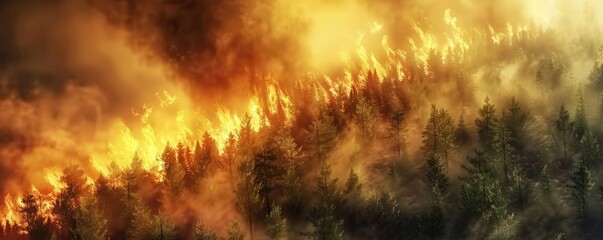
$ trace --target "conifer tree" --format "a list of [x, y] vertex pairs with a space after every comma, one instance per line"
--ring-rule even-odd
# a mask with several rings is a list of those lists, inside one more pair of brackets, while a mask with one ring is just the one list
[[432, 200], [430, 212], [422, 225], [423, 231], [428, 239], [442, 239], [446, 229], [446, 224], [444, 216], [441, 192], [441, 190], [436, 187], [433, 187], [431, 192], [432, 194]]
[[227, 238], [226, 236], [225, 240], [244, 240], [245, 235], [241, 230], [237, 222], [235, 221], [230, 221], [226, 227]]
[[448, 112], [442, 109], [437, 110], [434, 104], [431, 109], [430, 117], [426, 126], [422, 133], [423, 141], [423, 152], [427, 158], [432, 157], [432, 156], [437, 159], [442, 159], [445, 163], [445, 169], [449, 168], [448, 167], [449, 156], [455, 148], [454, 141], [454, 124], [452, 119]]
[[263, 186], [258, 180], [253, 168], [254, 164], [253, 160], [244, 160], [239, 167], [239, 172], [240, 180], [237, 186], [237, 190], [236, 192], [238, 201], [237, 204], [237, 208], [241, 213], [247, 221], [250, 232], [250, 238], [253, 239], [253, 222], [255, 214], [261, 210], [261, 204], [263, 200], [260, 195], [260, 191], [262, 190]]
[[570, 120], [569, 112], [566, 109], [564, 104], [561, 104], [558, 115], [555, 121], [555, 133], [556, 141], [558, 145], [562, 149], [564, 159], [567, 159], [569, 156], [570, 148], [574, 129], [573, 124]]
[[585, 161], [582, 160], [577, 163], [573, 172], [571, 176], [571, 180], [569, 185], [570, 197], [572, 202], [576, 208], [577, 213], [579, 220], [584, 220], [587, 214], [588, 200], [589, 195], [594, 183], [591, 173], [587, 166]]
[[359, 183], [359, 178], [357, 173], [352, 169], [351, 168], [349, 176], [346, 182], [346, 187], [344, 193], [347, 195], [352, 196], [356, 196], [356, 197], [360, 196], [362, 187], [362, 184]]
[[390, 139], [393, 139], [396, 152], [396, 158], [392, 160], [391, 166], [394, 179], [396, 176], [395, 171], [396, 167], [395, 166], [395, 162], [401, 160], [403, 148], [405, 147], [405, 140], [404, 133], [406, 129], [405, 116], [404, 112], [400, 106], [395, 106], [389, 118], [389, 125], [390, 125], [388, 130]]
[[[494, 133], [493, 146], [497, 156], [502, 162], [503, 166], [503, 175], [505, 182], [509, 179], [510, 173], [510, 162], [514, 157], [516, 149], [512, 147], [513, 139], [512, 133], [508, 127], [509, 126], [502, 121], [500, 121], [495, 123], [494, 128], [495, 126]], [[508, 115], [504, 111], [500, 119], [506, 119]]]
[[363, 146], [365, 141], [371, 138], [374, 134], [375, 125], [377, 120], [377, 116], [378, 112], [377, 111], [374, 103], [364, 98], [361, 98], [356, 106], [356, 110], [354, 116], [355, 123], [358, 128], [360, 132], [360, 138]]
[[76, 232], [80, 239], [95, 240], [102, 240], [106, 239], [107, 231], [106, 226], [107, 222], [102, 215], [98, 204], [97, 200], [89, 196], [82, 204], [78, 212], [75, 217], [77, 225], [74, 231]]
[[506, 215], [506, 202], [503, 197], [501, 185], [493, 172], [486, 154], [476, 150], [475, 157], [467, 157], [468, 165], [463, 165], [468, 174], [461, 187], [461, 207], [465, 215], [470, 218], [479, 217], [486, 218], [490, 224], [495, 224]]
[[462, 146], [468, 143], [471, 139], [470, 133], [465, 121], [464, 115], [461, 115], [458, 122], [455, 132], [455, 138], [454, 136], [455, 141], [455, 145], [460, 146]]
[[76, 228], [77, 222], [75, 217], [80, 205], [80, 198], [83, 193], [87, 191], [88, 187], [86, 184], [86, 179], [83, 171], [76, 166], [71, 166], [64, 169], [61, 179], [65, 186], [58, 194], [58, 195], [54, 200], [51, 211], [56, 218], [56, 223], [59, 227], [59, 231], [57, 233], [57, 237], [64, 239], [72, 239], [77, 237], [72, 230]]
[[437, 189], [440, 195], [446, 195], [448, 188], [448, 179], [445, 173], [444, 168], [438, 159], [433, 156], [429, 156], [426, 162], [426, 165], [424, 170], [428, 186], [431, 189]]
[[320, 168], [319, 173], [314, 180], [317, 185], [316, 201], [312, 204], [312, 208], [309, 214], [309, 221], [314, 227], [314, 232], [307, 233], [310, 239], [325, 240], [333, 240], [342, 239], [343, 237], [342, 221], [336, 219], [334, 214], [338, 196], [336, 179], [331, 179], [331, 169], [326, 163], [322, 162]]
[[[28, 234], [31, 239], [45, 239], [51, 233], [49, 223], [47, 219], [42, 215], [41, 210], [41, 196], [37, 196], [30, 193], [26, 193], [21, 200], [21, 206], [19, 206], [18, 211], [23, 222], [24, 228]], [[0, 230], [0, 236], [2, 235]]]
[[165, 148], [163, 154], [162, 152], [161, 158], [163, 165], [163, 175], [166, 186], [167, 185], [168, 189], [171, 193], [176, 195], [180, 193], [182, 186], [184, 178], [184, 172], [180, 164], [178, 163], [177, 158], [176, 150], [167, 143]]
[[572, 124], [574, 128], [573, 131], [573, 140], [577, 150], [578, 149], [581, 141], [585, 134], [589, 131], [588, 126], [584, 101], [582, 89], [582, 85], [580, 84], [578, 89], [577, 98], [577, 102], [574, 120]]
[[527, 177], [525, 173], [519, 168], [515, 168], [512, 172], [510, 176], [510, 185], [509, 189], [510, 203], [513, 208], [520, 212], [524, 211], [530, 203], [532, 199], [533, 189], [533, 185]]
[[210, 229], [206, 227], [202, 224], [197, 223], [195, 227], [194, 238], [196, 240], [217, 240], [217, 237], [215, 233]]
[[489, 154], [491, 154], [494, 147], [494, 141], [495, 127], [498, 120], [496, 116], [496, 110], [494, 105], [490, 103], [489, 97], [486, 97], [484, 105], [478, 110], [478, 118], [474, 121], [477, 128], [479, 140], [485, 151]]
[[310, 144], [314, 149], [315, 158], [320, 162], [325, 161], [327, 155], [334, 146], [336, 142], [337, 138], [337, 134], [335, 126], [333, 122], [333, 117], [326, 115], [321, 115], [317, 120], [313, 121], [310, 127], [308, 132], [311, 143]]
[[272, 206], [271, 210], [267, 216], [266, 217], [266, 233], [269, 238], [273, 240], [283, 239], [285, 233], [286, 223], [286, 219], [284, 219], [281, 213], [281, 208], [278, 206]]

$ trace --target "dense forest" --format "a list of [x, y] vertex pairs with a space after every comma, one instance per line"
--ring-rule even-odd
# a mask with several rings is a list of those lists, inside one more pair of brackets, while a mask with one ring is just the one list
[[[577, 102], [575, 109], [569, 109], [563, 104], [554, 107], [558, 113], [538, 123], [527, 106], [513, 97], [495, 106], [487, 96], [472, 120], [460, 114], [457, 119], [444, 108], [432, 105], [418, 141], [407, 138], [408, 123], [400, 84], [383, 79], [380, 84], [370, 70], [366, 86], [321, 106], [316, 117], [308, 117], [299, 111], [292, 126], [283, 125], [284, 116], [276, 114], [271, 118], [271, 127], [254, 132], [248, 115], [243, 126], [228, 142], [220, 155], [215, 142], [209, 134], [202, 135], [196, 144], [168, 143], [158, 159], [162, 169], [142, 169], [140, 157], [134, 155], [131, 166], [124, 169], [114, 166], [108, 175], [103, 175], [88, 185], [83, 171], [76, 165], [65, 168], [60, 178], [63, 187], [50, 206], [50, 215], [42, 215], [39, 195], [30, 192], [22, 196], [18, 212], [23, 221], [19, 224], [6, 223], [1, 235], [8, 239], [106, 239], [218, 239], [218, 235], [201, 220], [186, 214], [189, 196], [199, 194], [232, 191], [236, 196], [236, 212], [241, 215], [224, 226], [224, 239], [299, 239], [461, 239], [465, 238], [526, 239], [568, 239], [600, 236], [602, 189], [597, 181], [602, 163], [600, 123], [603, 112], [588, 112], [584, 105], [582, 85], [572, 100]], [[348, 133], [357, 135], [348, 158], [333, 157]], [[345, 178], [334, 178], [331, 166], [343, 162], [349, 167]], [[595, 68], [590, 89], [600, 89], [603, 70]], [[406, 149], [409, 144], [421, 145], [418, 153], [410, 156]], [[178, 205], [178, 214], [164, 210]], [[364, 187], [376, 182], [379, 186]]]
[[[0, 26], [9, 25], [7, 44], [0, 44], [0, 194], [4, 194], [4, 204], [0, 206], [0, 239], [80, 240], [111, 239], [225, 239], [232, 240], [255, 239], [600, 239], [603, 235], [603, 50], [599, 37], [602, 31], [591, 8], [575, 7], [582, 15], [562, 15], [555, 26], [548, 17], [515, 17], [513, 10], [490, 11], [502, 6], [526, 8], [523, 2], [464, 5], [423, 3], [388, 1], [342, 1], [323, 8], [314, 1], [305, 4], [253, 1], [150, 1], [137, 5], [135, 1], [89, 1], [66, 1], [0, 4]], [[335, 46], [346, 41], [336, 24], [322, 32], [297, 22], [308, 18], [284, 18], [290, 6], [293, 13], [306, 7], [338, 12], [353, 9], [350, 19], [361, 18], [360, 10], [393, 17], [350, 30], [355, 35], [343, 63], [330, 63], [333, 54], [306, 50], [306, 34], [315, 45], [315, 37], [335, 36]], [[315, 70], [312, 62], [331, 66]], [[483, 11], [491, 23], [483, 23]]]

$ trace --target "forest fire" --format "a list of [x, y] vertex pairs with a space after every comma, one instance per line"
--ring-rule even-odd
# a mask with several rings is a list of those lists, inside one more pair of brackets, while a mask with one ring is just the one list
[[434, 1], [351, 0], [333, 1], [238, 0], [215, 3], [211, 1], [113, 1], [81, 0], [0, 4], [0, 20], [7, 30], [0, 51], [0, 197], [0, 239], [219, 239], [534, 239], [595, 238], [601, 235], [603, 175], [603, 42], [598, 38], [603, 31], [603, 19], [593, 14], [603, 6], [594, 0], [571, 1], [551, 0], [441, 3]]

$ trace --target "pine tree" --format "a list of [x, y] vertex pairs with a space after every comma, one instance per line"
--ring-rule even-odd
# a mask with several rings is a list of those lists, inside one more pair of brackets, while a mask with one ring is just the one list
[[230, 133], [227, 140], [226, 145], [224, 148], [224, 153], [223, 155], [225, 159], [227, 166], [229, 174], [232, 178], [233, 171], [232, 166], [235, 164], [237, 155], [237, 141], [234, 134]]
[[159, 212], [154, 218], [152, 222], [152, 233], [153, 239], [162, 240], [179, 240], [178, 235], [176, 229], [175, 223], [161, 212]]
[[356, 106], [356, 110], [354, 116], [355, 123], [358, 128], [360, 132], [360, 138], [363, 146], [365, 141], [370, 139], [374, 134], [374, 130], [377, 119], [377, 114], [375, 103], [372, 102], [363, 98], [361, 98]]
[[444, 160], [445, 164], [445, 169], [448, 169], [449, 156], [455, 148], [454, 141], [454, 124], [452, 119], [448, 112], [442, 109], [438, 110], [436, 109], [435, 105], [432, 105], [430, 117], [424, 131], [422, 132], [423, 142], [423, 152], [427, 158], [434, 156], [433, 157]]
[[569, 186], [570, 196], [572, 203], [575, 205], [579, 219], [584, 220], [586, 216], [588, 203], [588, 196], [590, 195], [590, 191], [594, 185], [594, 181], [593, 180], [589, 169], [584, 161], [579, 161], [572, 174], [571, 179]]
[[239, 131], [237, 145], [236, 149], [237, 149], [239, 157], [244, 158], [251, 157], [255, 149], [255, 136], [254, 131], [251, 124], [251, 116], [248, 114], [246, 114], [243, 119], [241, 128]]
[[446, 227], [446, 223], [443, 210], [442, 198], [441, 194], [441, 190], [434, 186], [431, 191], [432, 195], [432, 200], [430, 212], [422, 225], [423, 231], [427, 238], [428, 239], [441, 239], [444, 235]]
[[405, 116], [405, 112], [398, 106], [394, 108], [389, 119], [389, 138], [393, 139], [396, 150], [396, 158], [393, 158], [391, 163], [392, 173], [393, 176], [396, 177], [395, 170], [396, 169], [395, 164], [396, 161], [400, 161], [402, 156], [402, 151], [405, 146], [405, 138], [403, 134], [406, 129]]
[[[502, 161], [503, 165], [503, 175], [505, 182], [509, 179], [510, 173], [510, 162], [514, 157], [516, 153], [516, 149], [512, 145], [514, 140], [511, 132], [507, 125], [503, 121], [495, 122], [494, 128], [495, 126], [494, 133], [493, 146], [497, 156]], [[508, 115], [504, 111], [500, 119], [506, 119]]]
[[[43, 239], [47, 237], [51, 232], [50, 228], [49, 223], [41, 213], [41, 195], [39, 197], [29, 193], [26, 193], [21, 200], [21, 205], [18, 210], [19, 213], [24, 225], [24, 230], [26, 230], [31, 240], [32, 239]], [[0, 227], [0, 236], [2, 235], [1, 232], [2, 229]]]
[[80, 198], [85, 191], [87, 191], [86, 179], [83, 171], [76, 166], [71, 166], [64, 169], [61, 179], [65, 186], [58, 194], [53, 203], [51, 211], [54, 215], [56, 219], [56, 223], [60, 228], [57, 233], [59, 238], [64, 239], [71, 239], [76, 238], [75, 234], [72, 230], [76, 228], [77, 222], [75, 218], [77, 212], [80, 206]]
[[77, 222], [77, 227], [76, 225], [75, 231], [80, 238], [80, 239], [93, 240], [102, 240], [106, 239], [107, 231], [106, 226], [107, 222], [101, 214], [99, 206], [97, 200], [89, 196], [83, 203], [75, 217]]
[[438, 159], [434, 156], [429, 156], [426, 162], [426, 165], [424, 170], [429, 189], [434, 189], [434, 188], [438, 190], [440, 195], [446, 195], [448, 188], [448, 179], [445, 173], [444, 168]]
[[572, 140], [573, 132], [574, 129], [573, 124], [570, 120], [569, 112], [566, 109], [564, 104], [561, 104], [558, 116], [555, 121], [555, 133], [556, 139], [558, 144], [562, 150], [564, 159], [568, 159], [568, 153], [569, 153]]
[[301, 190], [302, 184], [298, 173], [297, 172], [297, 165], [293, 162], [287, 162], [285, 171], [285, 175], [283, 181], [283, 190], [285, 195], [293, 205], [295, 207], [300, 207], [301, 203]]
[[522, 170], [516, 167], [512, 172], [510, 176], [510, 181], [509, 194], [510, 200], [509, 202], [517, 211], [522, 212], [530, 203], [532, 198], [533, 190], [533, 185]]
[[455, 131], [455, 138], [454, 136], [455, 141], [455, 145], [459, 146], [463, 146], [467, 144], [471, 139], [470, 133], [468, 128], [467, 127], [465, 122], [464, 115], [461, 115]]
[[523, 138], [522, 135], [525, 131], [526, 126], [528, 118], [528, 114], [522, 110], [518, 102], [515, 97], [513, 97], [510, 104], [503, 112], [501, 119], [506, 127], [510, 134], [510, 145], [517, 150], [521, 150]]
[[299, 148], [292, 137], [284, 131], [279, 131], [275, 138], [275, 147], [277, 150], [279, 157], [285, 162], [284, 167], [283, 185], [283, 190], [286, 197], [295, 207], [299, 207], [301, 204], [301, 181], [298, 172], [298, 168], [301, 155], [301, 148]]
[[224, 239], [229, 240], [244, 240], [245, 234], [241, 232], [241, 230], [237, 222], [235, 221], [230, 221], [226, 227], [227, 237]]
[[260, 195], [260, 191], [262, 190], [263, 186], [258, 180], [253, 168], [254, 164], [253, 160], [244, 160], [239, 167], [239, 172], [240, 180], [237, 186], [237, 200], [238, 198], [237, 208], [246, 219], [248, 222], [250, 233], [250, 238], [253, 239], [253, 222], [254, 216], [261, 208], [261, 204], [263, 200]]
[[582, 89], [582, 85], [579, 85], [577, 97], [577, 103], [576, 110], [573, 123], [573, 140], [577, 149], [585, 134], [589, 131], [588, 126], [588, 122], [587, 122], [585, 106], [584, 102]]
[[138, 198], [134, 198], [134, 208], [131, 223], [131, 227], [128, 232], [128, 237], [132, 239], [153, 239], [153, 223], [152, 219], [151, 210], [147, 205]]
[[590, 168], [597, 167], [601, 166], [602, 161], [602, 157], [599, 143], [594, 135], [589, 131], [587, 131], [582, 138], [579, 146], [580, 154], [580, 159]]
[[479, 117], [475, 120], [475, 124], [477, 128], [478, 134], [479, 139], [485, 151], [490, 154], [494, 146], [494, 135], [496, 123], [498, 120], [496, 116], [496, 110], [494, 105], [490, 104], [488, 96], [486, 97], [484, 105], [478, 110]]
[[276, 162], [277, 161], [277, 157], [274, 149], [270, 147], [262, 147], [259, 151], [254, 158], [254, 164], [253, 171], [255, 172], [256, 180], [261, 187], [260, 192], [265, 203], [265, 208], [267, 212], [270, 212], [270, 195], [273, 190], [276, 186], [280, 179], [278, 178], [282, 175], [280, 167]]
[[216, 168], [218, 165], [218, 161], [219, 155], [217, 146], [215, 141], [211, 135], [207, 132], [205, 132], [202, 138], [202, 150], [197, 159], [199, 167], [199, 171], [202, 175], [207, 173], [211, 173], [216, 170]]
[[333, 122], [333, 117], [328, 115], [324, 115], [311, 123], [308, 133], [310, 137], [311, 146], [313, 146], [316, 159], [320, 162], [325, 161], [327, 155], [334, 146], [336, 142], [337, 138], [337, 134], [335, 126]]
[[349, 176], [346, 182], [346, 187], [344, 193], [345, 194], [349, 196], [354, 196], [359, 197], [361, 193], [362, 186], [363, 185], [359, 183], [359, 179], [357, 173], [352, 169], [351, 168]]
[[266, 232], [268, 237], [273, 240], [282, 239], [283, 239], [285, 232], [286, 225], [286, 221], [281, 214], [281, 208], [278, 206], [273, 206], [271, 210], [267, 216], [266, 217]]
[[334, 240], [343, 238], [343, 231], [342, 226], [343, 222], [336, 219], [334, 215], [336, 203], [337, 203], [337, 179], [331, 179], [331, 169], [326, 163], [322, 162], [319, 173], [314, 180], [317, 185], [317, 197], [316, 202], [312, 205], [312, 209], [309, 215], [309, 220], [314, 227], [314, 231], [307, 234], [310, 239], [325, 240]]
[[167, 186], [169, 191], [173, 194], [178, 195], [182, 189], [182, 186], [184, 178], [184, 174], [183, 170], [177, 160], [177, 155], [175, 149], [171, 147], [168, 142], [165, 148], [163, 154], [162, 152], [161, 158], [163, 165], [163, 173], [164, 181]]
[[202, 224], [197, 223], [195, 227], [194, 238], [196, 240], [217, 240], [217, 236], [216, 235], [212, 230], [207, 228]]
[[461, 191], [462, 209], [465, 215], [470, 218], [479, 217], [487, 219], [489, 223], [494, 224], [498, 223], [506, 214], [506, 203], [502, 193], [502, 187], [492, 171], [486, 154], [476, 150], [476, 156], [467, 158], [469, 165], [462, 165], [468, 173], [461, 187]]

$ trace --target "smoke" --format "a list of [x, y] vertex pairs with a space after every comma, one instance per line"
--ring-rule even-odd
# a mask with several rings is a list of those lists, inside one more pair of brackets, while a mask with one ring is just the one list
[[127, 39], [127, 33], [108, 24], [102, 14], [80, 1], [29, 1], [25, 2], [4, 2], [0, 9], [2, 21], [2, 37], [0, 67], [0, 103], [2, 107], [0, 130], [3, 139], [1, 148], [2, 156], [0, 195], [12, 190], [29, 189], [31, 185], [48, 186], [43, 182], [44, 168], [40, 167], [61, 169], [69, 164], [77, 164], [84, 167], [92, 176], [96, 175], [90, 163], [90, 152], [106, 148], [107, 141], [104, 132], [116, 120], [133, 122], [132, 108], [157, 101], [156, 93], [163, 91], [176, 92], [176, 83], [169, 81], [169, 71], [153, 58], [132, 48]]
[[[0, 3], [0, 76], [0, 194], [17, 193], [34, 185], [51, 189], [42, 177], [47, 169], [61, 169], [70, 164], [81, 165], [91, 177], [97, 174], [92, 153], [109, 152], [114, 130], [132, 129], [132, 137], [144, 136], [139, 115], [146, 109], [141, 106], [162, 106], [166, 98], [173, 97], [179, 102], [171, 108], [155, 109], [151, 120], [157, 134], [174, 130], [173, 123], [163, 120], [177, 118], [183, 110], [198, 110], [208, 115], [213, 115], [216, 102], [238, 113], [247, 98], [273, 80], [297, 98], [295, 83], [305, 83], [308, 72], [331, 75], [337, 81], [345, 78], [345, 71], [362, 72], [360, 55], [365, 51], [369, 57], [384, 62], [389, 57], [383, 46], [384, 34], [399, 58], [410, 59], [414, 48], [438, 48], [459, 33], [459, 27], [470, 48], [464, 63], [450, 62], [434, 69], [434, 79], [425, 79], [415, 88], [405, 89], [411, 102], [408, 108], [410, 155], [415, 155], [419, 148], [420, 133], [427, 119], [430, 103], [449, 110], [455, 119], [463, 115], [470, 126], [478, 107], [488, 95], [497, 106], [505, 106], [511, 96], [517, 96], [539, 120], [554, 115], [562, 101], [571, 107], [578, 83], [586, 83], [593, 61], [598, 58], [602, 18], [595, 14], [603, 5], [594, 1], [489, 1], [467, 0], [457, 1], [331, 0], [327, 1], [247, 0], [212, 1], [175, 0], [171, 1], [99, 0], [54, 1], [32, 0]], [[349, 161], [359, 140], [354, 138], [355, 130], [350, 130], [332, 154], [334, 173], [342, 184], [353, 166], [363, 180], [372, 179], [368, 186], [376, 189], [385, 181], [359, 169], [366, 167]], [[227, 202], [216, 200], [218, 193], [208, 193], [199, 200], [190, 200], [190, 206], [214, 205], [216, 210], [234, 206], [231, 193]], [[234, 214], [225, 210], [219, 217], [201, 217], [215, 229]], [[597, 106], [595, 96], [587, 96], [587, 106], [594, 110]], [[492, 32], [501, 33], [502, 44], [494, 45]], [[196, 206], [194, 215], [212, 215]], [[379, 149], [366, 158], [374, 158], [387, 150]], [[543, 73], [544, 83], [535, 81], [539, 70]], [[513, 33], [524, 27], [530, 30], [519, 36]], [[174, 211], [177, 218], [187, 218], [186, 213]], [[131, 158], [131, 151], [113, 157]], [[163, 146], [150, 145], [159, 151]], [[409, 192], [425, 193], [413, 188]], [[159, 142], [169, 139], [157, 136]]]

